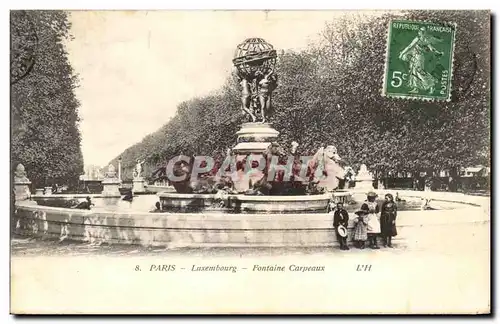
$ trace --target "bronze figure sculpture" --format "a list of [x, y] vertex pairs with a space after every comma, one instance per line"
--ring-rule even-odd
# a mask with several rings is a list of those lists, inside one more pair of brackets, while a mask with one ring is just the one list
[[241, 86], [241, 96], [242, 110], [250, 117], [252, 122], [257, 122], [257, 115], [260, 115], [260, 122], [264, 123], [268, 120], [271, 114], [271, 94], [277, 86], [277, 77], [274, 71], [275, 61], [277, 56], [276, 52], [271, 45], [260, 38], [251, 38], [238, 45], [233, 63], [237, 70], [238, 80]]

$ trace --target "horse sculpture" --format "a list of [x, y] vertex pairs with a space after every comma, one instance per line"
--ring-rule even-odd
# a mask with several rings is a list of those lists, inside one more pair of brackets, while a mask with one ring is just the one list
[[[288, 150], [276, 143], [272, 143], [263, 154], [266, 164], [266, 168], [264, 169], [262, 178], [253, 185], [253, 189], [267, 195], [303, 195], [307, 193], [308, 182], [307, 177], [301, 176], [302, 166], [302, 161], [298, 153], [297, 148], [299, 144], [296, 142], [292, 142], [291, 149]], [[273, 157], [278, 157], [278, 165], [285, 165], [289, 162], [288, 158], [292, 157], [291, 173], [289, 179], [285, 179], [285, 170], [278, 170], [274, 175], [274, 179], [269, 179], [269, 173]]]
[[317, 184], [318, 188], [323, 188], [327, 191], [333, 191], [339, 187], [340, 180], [345, 178], [345, 172], [341, 165], [340, 166], [341, 159], [337, 152], [336, 146], [330, 145], [325, 148], [321, 147], [315, 154], [309, 163], [308, 168], [312, 171], [312, 182]]
[[[293, 195], [316, 194], [337, 189], [341, 179], [345, 179], [345, 172], [341, 165], [341, 160], [334, 146], [321, 147], [307, 164], [305, 171], [303, 161], [297, 151], [298, 143], [293, 142], [290, 149], [286, 149], [277, 143], [271, 143], [262, 155], [263, 161], [254, 161], [252, 166], [253, 170], [248, 174], [246, 169], [248, 156], [236, 156], [236, 170], [219, 170], [222, 164], [223, 157], [219, 156], [216, 160], [212, 170], [199, 175], [194, 180], [191, 176], [195, 158], [191, 157], [189, 161], [179, 160], [174, 164], [173, 173], [175, 177], [183, 177], [183, 181], [173, 181], [172, 185], [178, 193], [215, 193], [219, 190], [223, 189], [232, 193], [240, 192], [249, 195]], [[284, 170], [278, 170], [274, 173], [274, 177], [270, 179], [271, 164], [277, 160], [279, 165], [286, 165], [292, 156], [292, 167], [290, 178], [286, 179]], [[157, 180], [168, 176], [166, 167], [161, 167], [152, 174]], [[257, 163], [265, 162], [264, 170], [258, 170]], [[234, 157], [227, 155], [225, 159]], [[203, 161], [201, 167], [204, 167]]]
[[[225, 173], [219, 174], [218, 171], [222, 163], [219, 158], [215, 160], [214, 167], [209, 171], [199, 175], [195, 178], [192, 178], [192, 171], [194, 164], [195, 157], [193, 155], [188, 162], [184, 160], [176, 162], [173, 167], [173, 175], [177, 177], [183, 177], [183, 180], [179, 181], [173, 181], [172, 184], [177, 193], [215, 193], [220, 189], [225, 188], [230, 191], [232, 191], [234, 187], [231, 177]], [[204, 161], [200, 167], [204, 167]]]

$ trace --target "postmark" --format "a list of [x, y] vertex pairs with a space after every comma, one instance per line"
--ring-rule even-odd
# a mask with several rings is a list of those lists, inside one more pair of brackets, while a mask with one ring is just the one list
[[393, 20], [389, 25], [386, 62], [383, 89], [383, 93], [386, 97], [431, 100], [450, 100], [452, 89], [453, 55], [456, 29], [454, 24], [440, 24], [424, 21], [415, 21]]
[[38, 45], [38, 37], [33, 23], [26, 11], [12, 11], [10, 24], [11, 32], [11, 60], [10, 64], [11, 84], [15, 84], [29, 73], [35, 64], [35, 56]]

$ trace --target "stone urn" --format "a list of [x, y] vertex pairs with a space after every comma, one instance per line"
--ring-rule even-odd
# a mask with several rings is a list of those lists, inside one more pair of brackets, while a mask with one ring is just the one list
[[108, 167], [108, 171], [106, 172], [103, 181], [102, 179], [103, 190], [102, 195], [106, 197], [120, 197], [119, 187], [121, 183], [121, 181], [117, 176], [115, 168], [111, 163]]
[[364, 190], [368, 191], [374, 189], [373, 184], [374, 179], [373, 175], [369, 172], [365, 164], [362, 164], [355, 179], [355, 184], [356, 182], [355, 189], [358, 190]]
[[25, 200], [29, 199], [31, 195], [30, 189], [31, 181], [27, 178], [27, 174], [25, 168], [22, 164], [18, 164], [14, 173], [14, 192], [16, 201]]

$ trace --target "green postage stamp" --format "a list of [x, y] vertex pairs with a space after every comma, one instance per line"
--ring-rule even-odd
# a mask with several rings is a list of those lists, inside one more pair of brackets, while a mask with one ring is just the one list
[[409, 21], [391, 21], [389, 27], [386, 63], [383, 93], [386, 97], [407, 98], [415, 98], [427, 100], [451, 100], [451, 86], [453, 62], [453, 55], [456, 27], [455, 25], [446, 25], [427, 22]]

